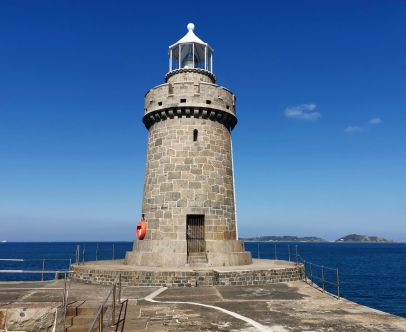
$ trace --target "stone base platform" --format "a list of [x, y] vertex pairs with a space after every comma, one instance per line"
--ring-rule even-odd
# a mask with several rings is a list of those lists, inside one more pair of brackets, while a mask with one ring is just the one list
[[123, 285], [130, 286], [154, 286], [177, 287], [220, 286], [240, 286], [263, 285], [284, 282], [302, 280], [304, 275], [303, 266], [293, 263], [285, 261], [266, 260], [256, 259], [252, 264], [239, 266], [190, 268], [189, 267], [177, 268], [147, 267], [126, 265], [124, 260], [106, 261], [88, 262], [78, 265], [70, 265], [73, 272], [72, 278], [78, 281], [95, 284], [110, 284], [121, 274], [122, 281]]
[[[154, 267], [158, 266], [172, 269], [174, 267], [183, 267], [188, 263], [187, 250], [187, 240], [143, 240], [134, 242], [133, 251], [126, 252], [125, 263], [130, 265]], [[252, 263], [251, 253], [244, 250], [244, 241], [240, 240], [205, 240], [206, 249], [204, 253], [207, 260], [206, 267], [227, 266], [235, 266], [248, 265]]]

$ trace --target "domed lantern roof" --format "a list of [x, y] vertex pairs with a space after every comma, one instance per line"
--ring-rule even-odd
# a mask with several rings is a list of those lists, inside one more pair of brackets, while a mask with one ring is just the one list
[[212, 73], [212, 66], [213, 62], [212, 58], [213, 50], [210, 46], [195, 35], [194, 30], [195, 26], [192, 22], [187, 25], [188, 33], [177, 42], [169, 47], [169, 72], [180, 69], [187, 68], [197, 68], [205, 70]]

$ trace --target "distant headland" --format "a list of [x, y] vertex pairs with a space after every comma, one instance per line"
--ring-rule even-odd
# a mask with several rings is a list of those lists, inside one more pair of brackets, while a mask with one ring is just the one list
[[335, 241], [337, 243], [395, 243], [395, 241], [386, 239], [382, 237], [375, 236], [371, 236], [354, 234], [351, 234], [340, 238]]
[[353, 234], [349, 234], [334, 241], [328, 241], [322, 238], [314, 236], [309, 236], [303, 237], [286, 235], [284, 236], [262, 236], [242, 238], [240, 239], [244, 241], [267, 242], [299, 242], [322, 243], [328, 242], [343, 243], [396, 243], [395, 241], [386, 239], [382, 237]]
[[241, 240], [247, 241], [268, 242], [329, 242], [321, 238], [312, 236], [307, 237], [289, 236], [257, 236], [259, 237], [241, 238]]

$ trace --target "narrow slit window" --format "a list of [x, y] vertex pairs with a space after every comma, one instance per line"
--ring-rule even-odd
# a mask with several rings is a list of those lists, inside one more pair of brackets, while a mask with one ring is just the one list
[[195, 141], [196, 142], [198, 138], [198, 131], [199, 130], [195, 129], [193, 131], [193, 141]]
[[180, 99], [180, 103], [186, 103], [186, 99]]
[[158, 102], [158, 105], [161, 106], [162, 106], [162, 102]]
[[206, 100], [206, 104], [211, 104], [211, 100]]

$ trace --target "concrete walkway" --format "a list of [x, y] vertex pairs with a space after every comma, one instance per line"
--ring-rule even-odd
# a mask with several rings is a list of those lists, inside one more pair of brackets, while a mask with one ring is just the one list
[[[125, 287], [122, 292], [122, 299], [128, 299], [127, 313], [123, 331], [266, 331], [287, 332], [316, 331], [320, 332], [347, 331], [361, 332], [368, 331], [406, 331], [406, 319], [398, 317], [365, 307], [343, 299], [339, 300], [312, 287], [302, 281], [281, 283], [264, 286], [243, 286], [180, 288], [163, 289], [155, 287]], [[0, 309], [13, 303], [36, 304], [61, 301], [61, 293], [53, 291], [18, 291], [14, 292], [0, 292]], [[74, 282], [71, 285], [69, 301], [90, 301], [97, 305], [106, 295], [110, 286], [92, 285]], [[61, 285], [61, 281], [40, 283], [43, 287]], [[10, 283], [0, 283], [0, 287], [10, 287]], [[25, 282], [20, 287], [27, 286]]]
[[[155, 289], [151, 289], [151, 296], [131, 301], [128, 308], [127, 317], [124, 331], [273, 331], [278, 332], [287, 331], [352, 331], [356, 332], [371, 331], [406, 331], [406, 319], [394, 316], [365, 307], [343, 299], [338, 300], [311, 287], [303, 282], [293, 282], [270, 285], [261, 287], [236, 287], [176, 288], [166, 289], [158, 294]], [[209, 306], [200, 306], [195, 304], [203, 304]], [[160, 302], [151, 302], [152, 299]], [[257, 327], [252, 322], [258, 323]]]

